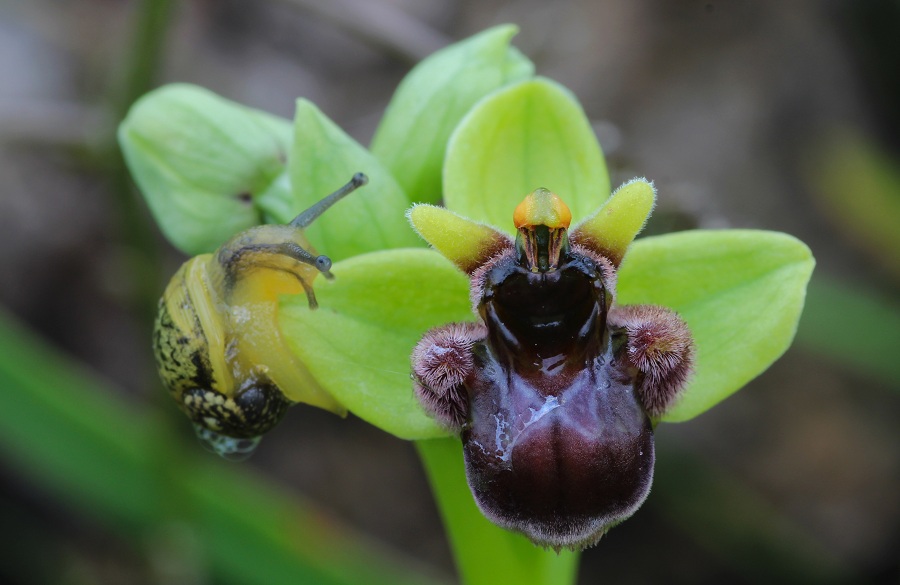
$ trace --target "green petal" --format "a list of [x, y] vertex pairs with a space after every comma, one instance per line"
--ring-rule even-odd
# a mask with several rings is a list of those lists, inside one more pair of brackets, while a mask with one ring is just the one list
[[426, 330], [449, 322], [473, 319], [468, 298], [468, 279], [447, 260], [431, 249], [378, 251], [334, 264], [335, 281], [319, 280], [315, 287], [320, 309], [310, 311], [303, 295], [282, 299], [280, 325], [291, 348], [303, 361], [320, 384], [357, 416], [403, 439], [432, 438], [449, 434], [424, 413], [414, 395], [410, 375], [410, 356], [413, 348]]
[[338, 260], [380, 249], [423, 245], [404, 218], [408, 203], [404, 193], [390, 173], [373, 155], [349, 136], [309, 101], [301, 99], [297, 103], [294, 131], [294, 145], [290, 157], [290, 182], [293, 192], [288, 198], [278, 194], [261, 200], [261, 205], [277, 222], [287, 223], [302, 211], [347, 182], [357, 172], [365, 172], [369, 178], [368, 184], [339, 202], [306, 229], [306, 236], [318, 251]]
[[609, 197], [609, 182], [603, 156], [590, 124], [577, 100], [565, 88], [547, 79], [537, 78], [500, 89], [477, 104], [463, 120], [450, 139], [444, 171], [444, 199], [448, 208], [474, 220], [485, 222], [513, 233], [512, 212], [526, 195], [541, 187], [556, 193], [570, 208], [574, 218], [585, 217]]
[[534, 71], [534, 65], [509, 44], [518, 29], [511, 24], [492, 28], [450, 46], [428, 57], [411, 70], [396, 90], [372, 142], [371, 150], [393, 173], [412, 201], [437, 202], [441, 197], [441, 175], [447, 142], [453, 130], [469, 109], [482, 97], [508, 83], [531, 77]]
[[643, 228], [653, 208], [657, 194], [652, 183], [642, 178], [636, 178], [620, 186], [598, 210], [573, 228], [570, 238], [573, 243], [583, 245], [607, 258], [616, 266], [620, 264], [629, 246], [636, 236]]
[[618, 302], [622, 304], [656, 304], [674, 309], [687, 321], [696, 342], [695, 371], [683, 398], [662, 421], [685, 421], [702, 413], [736, 391], [771, 365], [791, 344], [804, 303], [806, 287], [814, 266], [814, 260], [808, 247], [797, 239], [782, 233], [746, 230], [706, 231], [698, 230], [642, 239], [633, 244], [620, 269], [618, 283]]
[[442, 207], [422, 204], [415, 206], [408, 211], [409, 220], [421, 237], [464, 272], [471, 273], [506, 246], [512, 246], [512, 241], [509, 237], [489, 226], [469, 220]]
[[255, 203], [262, 192], [284, 190], [284, 183], [277, 180], [284, 175], [291, 139], [290, 122], [236, 104], [196, 86], [178, 84], [163, 87], [147, 94], [135, 103], [119, 128], [118, 138], [130, 171], [166, 237], [179, 249], [191, 255], [212, 251], [233, 234], [261, 222], [261, 214]]

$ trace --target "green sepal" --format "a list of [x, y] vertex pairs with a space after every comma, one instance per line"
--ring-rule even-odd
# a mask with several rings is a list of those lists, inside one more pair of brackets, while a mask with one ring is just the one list
[[694, 373], [682, 398], [661, 420], [675, 422], [688, 420], [707, 410], [739, 389], [770, 366], [791, 344], [804, 303], [806, 288], [815, 263], [809, 248], [796, 238], [783, 233], [749, 230], [704, 231], [696, 230], [640, 239], [632, 245], [619, 271], [617, 302], [621, 304], [656, 304], [676, 310], [686, 321], [695, 341], [696, 355]]
[[487, 225], [472, 221], [442, 207], [424, 204], [414, 206], [409, 210], [408, 217], [416, 232], [440, 253], [452, 262], [462, 271], [470, 274], [482, 264], [504, 248], [512, 245], [512, 240], [505, 234]]
[[619, 187], [598, 210], [573, 227], [570, 237], [573, 244], [583, 245], [607, 258], [617, 267], [621, 263], [629, 246], [637, 235], [643, 228], [655, 204], [656, 190], [652, 183], [642, 178], [636, 178]]
[[283, 176], [292, 138], [290, 122], [237, 104], [199, 87], [183, 84], [166, 85], [145, 95], [134, 104], [118, 130], [119, 142], [132, 175], [162, 231], [175, 247], [190, 255], [211, 252], [232, 235], [261, 222], [263, 216], [257, 205], [260, 193], [283, 191], [286, 184], [277, 180]]
[[534, 74], [534, 65], [509, 43], [518, 30], [515, 25], [503, 25], [489, 29], [434, 53], [411, 70], [398, 87], [373, 138], [371, 150], [396, 177], [411, 201], [436, 202], [441, 198], [441, 175], [447, 142], [453, 130], [469, 109], [481, 98], [506, 84], [530, 77]]
[[473, 320], [468, 298], [468, 279], [436, 251], [424, 249], [382, 251], [358, 256], [336, 263], [332, 269], [334, 281], [319, 280], [316, 284], [318, 310], [310, 310], [304, 296], [300, 295], [282, 298], [279, 319], [282, 332], [292, 350], [304, 363], [320, 385], [357, 416], [378, 427], [403, 439], [433, 438], [450, 434], [425, 414], [414, 395], [411, 377], [410, 355], [416, 343], [427, 329], [451, 322]]
[[609, 197], [609, 181], [602, 153], [591, 126], [579, 103], [568, 90], [548, 79], [537, 78], [505, 87], [486, 97], [473, 108], [456, 129], [449, 142], [444, 170], [444, 202], [449, 209], [477, 221], [483, 221], [513, 234], [512, 212], [526, 195], [541, 186], [555, 193], [570, 207], [574, 218], [586, 216]]
[[306, 236], [319, 252], [338, 260], [378, 249], [423, 246], [421, 242], [405, 220], [404, 216], [408, 203], [405, 195], [389, 171], [366, 149], [349, 136], [307, 99], [299, 99], [297, 103], [294, 130], [294, 141], [289, 163], [290, 183], [293, 192], [287, 196], [282, 192], [268, 194], [260, 200], [261, 207], [279, 223], [287, 223], [299, 213], [346, 183], [357, 172], [364, 172], [369, 178], [368, 184], [334, 205], [306, 229]]

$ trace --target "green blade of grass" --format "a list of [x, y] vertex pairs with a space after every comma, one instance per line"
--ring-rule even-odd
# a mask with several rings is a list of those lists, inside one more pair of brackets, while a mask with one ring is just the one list
[[787, 518], [756, 492], [722, 469], [709, 464], [688, 453], [671, 446], [659, 445], [654, 490], [647, 502], [687, 536], [741, 574], [747, 583], [805, 583], [830, 584], [858, 582], [845, 563], [835, 556], [809, 532]]
[[217, 582], [239, 585], [289, 583], [344, 584], [415, 584], [439, 582], [427, 570], [376, 545], [340, 524], [310, 503], [288, 495], [242, 468], [183, 450], [156, 412], [139, 413], [117, 400], [106, 384], [46, 345], [0, 311], [0, 459], [48, 495], [81, 514], [106, 524], [138, 544], [176, 520], [200, 536], [204, 560]]
[[800, 320], [797, 336], [798, 345], [826, 356], [867, 376], [879, 379], [896, 389], [900, 389], [900, 362], [896, 358], [897, 350], [900, 346], [900, 306], [889, 299], [857, 285], [850, 285], [825, 278], [814, 278], [810, 284], [804, 312]]

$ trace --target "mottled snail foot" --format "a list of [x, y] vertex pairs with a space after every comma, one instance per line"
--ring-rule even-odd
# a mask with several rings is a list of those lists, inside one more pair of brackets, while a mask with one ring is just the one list
[[254, 453], [262, 438], [262, 435], [246, 438], [238, 438], [225, 435], [209, 429], [195, 422], [194, 428], [199, 441], [204, 448], [227, 460], [237, 462], [246, 460]]

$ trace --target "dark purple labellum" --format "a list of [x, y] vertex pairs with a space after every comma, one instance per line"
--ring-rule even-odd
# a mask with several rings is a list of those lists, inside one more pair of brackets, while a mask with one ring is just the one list
[[621, 358], [626, 349], [624, 336], [611, 334], [606, 328], [607, 296], [600, 267], [588, 258], [575, 254], [555, 272], [534, 273], [518, 265], [511, 254], [487, 271], [480, 311], [488, 329], [487, 338], [474, 346], [475, 371], [468, 386], [470, 420], [462, 434], [468, 478], [478, 504], [486, 516], [502, 526], [523, 532], [541, 545], [578, 547], [592, 544], [612, 525], [629, 516], [644, 501], [651, 484], [654, 454], [651, 421], [642, 408], [635, 391], [637, 371]]

